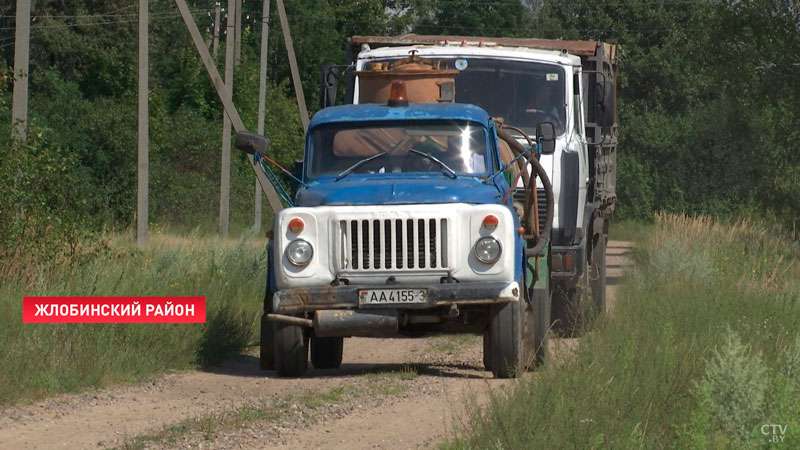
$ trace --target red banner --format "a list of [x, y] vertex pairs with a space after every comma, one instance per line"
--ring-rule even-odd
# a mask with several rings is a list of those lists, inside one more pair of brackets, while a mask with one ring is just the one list
[[23, 323], [206, 323], [206, 310], [205, 297], [23, 297]]

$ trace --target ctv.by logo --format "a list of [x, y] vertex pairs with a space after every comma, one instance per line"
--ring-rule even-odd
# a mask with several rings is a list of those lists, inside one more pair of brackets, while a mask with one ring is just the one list
[[789, 425], [765, 424], [761, 426], [760, 430], [762, 434], [768, 437], [768, 442], [776, 443], [780, 443], [784, 442], [785, 436], [788, 426]]

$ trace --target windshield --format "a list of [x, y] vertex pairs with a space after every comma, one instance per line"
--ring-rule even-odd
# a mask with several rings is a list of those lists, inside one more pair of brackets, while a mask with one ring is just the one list
[[[455, 102], [473, 104], [486, 110], [492, 117], [504, 119], [505, 123], [521, 128], [531, 136], [535, 133], [536, 125], [541, 122], [552, 122], [558, 135], [564, 132], [566, 118], [565, 79], [563, 68], [555, 65], [525, 61], [516, 61], [480, 58], [445, 57], [434, 59], [442, 61], [442, 67], [460, 70], [455, 76]], [[375, 59], [369, 62], [388, 62], [398, 58]]]
[[[379, 123], [339, 124], [316, 127], [311, 133], [308, 175], [314, 177], [340, 174], [365, 159], [386, 153], [356, 167], [351, 173], [449, 172], [434, 160], [439, 161], [458, 174], [485, 174], [487, 170], [485, 131], [483, 127], [463, 121], [447, 121], [449, 122]], [[430, 158], [419, 153], [428, 154]]]

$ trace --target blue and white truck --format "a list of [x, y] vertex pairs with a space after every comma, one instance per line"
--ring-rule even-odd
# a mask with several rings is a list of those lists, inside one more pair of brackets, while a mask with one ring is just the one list
[[[466, 82], [458, 78], [471, 66], [482, 67], [477, 56], [466, 56], [467, 40], [453, 58], [427, 53], [427, 47], [447, 48], [447, 44], [392, 45], [383, 53], [353, 39], [360, 52], [352, 64], [338, 70], [349, 77], [347, 95], [354, 104], [325, 107], [314, 116], [307, 129], [305, 153], [296, 192], [284, 198], [290, 206], [276, 215], [269, 244], [267, 286], [262, 320], [261, 368], [275, 368], [280, 376], [301, 376], [307, 371], [309, 354], [314, 368], [336, 368], [342, 363], [343, 337], [401, 334], [418, 337], [427, 333], [476, 333], [484, 336], [484, 365], [498, 377], [510, 377], [543, 357], [551, 325], [551, 295], [553, 283], [565, 283], [565, 291], [578, 291], [594, 260], [585, 256], [605, 246], [606, 230], [599, 209], [586, 208], [574, 217], [564, 212], [567, 194], [581, 201], [596, 195], [595, 187], [581, 181], [595, 159], [588, 156], [582, 95], [572, 81], [582, 84], [580, 59], [561, 52], [550, 60], [511, 70], [509, 76], [522, 71], [557, 83], [565, 103], [519, 105], [530, 111], [548, 109], [530, 127], [486, 111], [488, 107], [463, 94]], [[268, 139], [253, 134], [239, 133], [236, 147], [253, 154], [261, 162], [268, 158]], [[328, 66], [323, 74], [323, 98], [335, 100], [336, 66]], [[575, 174], [567, 176], [551, 168], [565, 162], [576, 165]], [[473, 87], [489, 91], [487, 97], [500, 94], [500, 89], [488, 82]], [[481, 42], [476, 49], [499, 49]], [[515, 112], [517, 105], [508, 105], [506, 111]]]

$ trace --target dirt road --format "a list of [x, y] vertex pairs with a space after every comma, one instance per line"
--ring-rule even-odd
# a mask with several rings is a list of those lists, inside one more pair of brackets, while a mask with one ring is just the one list
[[[481, 339], [466, 337], [433, 337], [421, 339], [369, 339], [355, 338], [346, 340], [343, 367], [338, 370], [313, 370], [303, 379], [279, 379], [271, 372], [260, 372], [256, 357], [245, 355], [213, 371], [169, 374], [144, 385], [116, 388], [93, 393], [61, 396], [31, 405], [8, 407], [0, 412], [0, 448], [106, 448], [111, 447], [160, 448], [167, 447], [308, 449], [325, 448], [371, 449], [376, 448], [429, 448], [450, 437], [465, 411], [465, 404], [487, 398], [487, 392], [510, 382], [495, 379], [482, 368]], [[632, 249], [630, 243], [610, 241], [608, 247], [608, 293], [613, 308], [617, 282], [628, 263], [624, 255]], [[555, 342], [552, 350], [558, 351], [559, 343]]]

